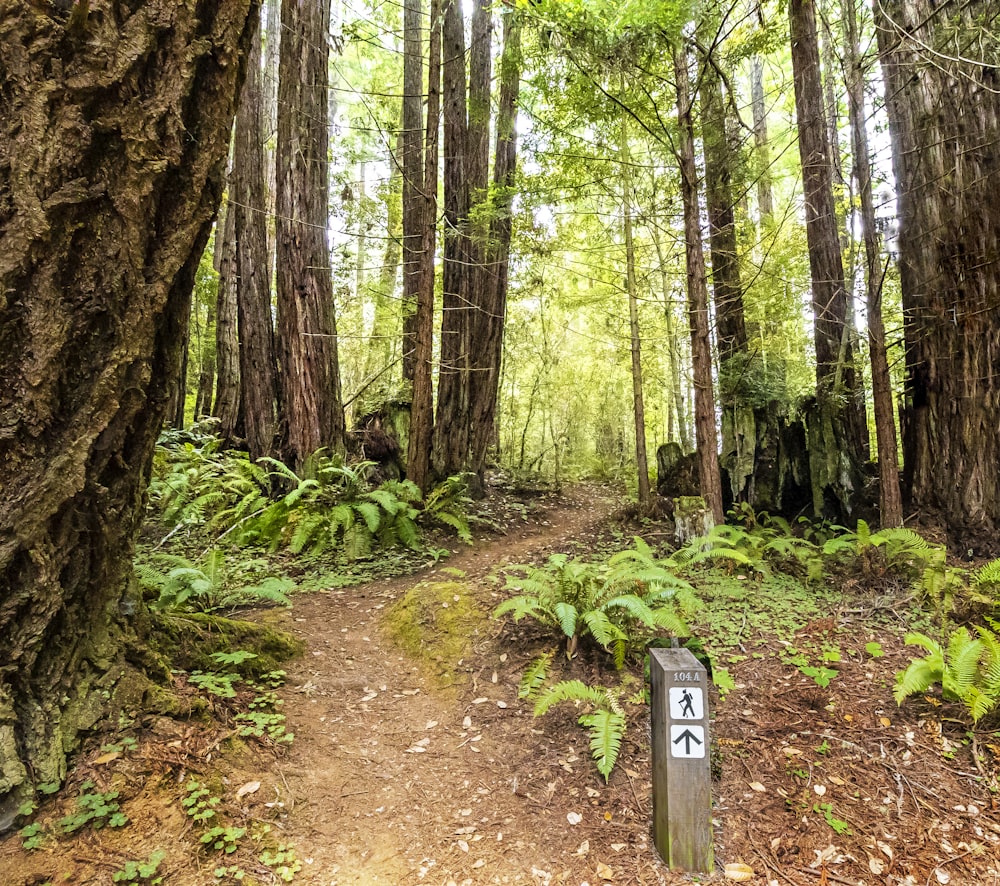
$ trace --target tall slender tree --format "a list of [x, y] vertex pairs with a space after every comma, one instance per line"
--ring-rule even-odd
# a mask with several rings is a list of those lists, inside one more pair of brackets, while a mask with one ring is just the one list
[[343, 450], [345, 433], [338, 360], [337, 331], [333, 304], [328, 239], [329, 126], [328, 122], [329, 0], [283, 0], [279, 73], [276, 208], [276, 274], [285, 457], [294, 465], [300, 465], [316, 449]]
[[430, 481], [433, 435], [433, 389], [432, 384], [433, 334], [435, 294], [435, 263], [437, 220], [437, 187], [439, 167], [439, 148], [442, 52], [441, 0], [430, 0], [428, 51], [428, 91], [423, 178], [423, 225], [420, 260], [420, 275], [413, 326], [413, 384], [407, 469], [409, 478], [424, 490]]
[[809, 421], [809, 446], [814, 512], [842, 520], [852, 511], [861, 488], [861, 469], [867, 437], [863, 400], [858, 398], [859, 382], [856, 371], [838, 227], [833, 198], [833, 177], [825, 114], [814, 0], [789, 0], [789, 10], [793, 74], [810, 267], [816, 365], [816, 407]]
[[887, 353], [882, 304], [882, 286], [885, 276], [882, 264], [882, 252], [873, 199], [872, 169], [866, 125], [867, 118], [864, 91], [865, 72], [861, 55], [856, 0], [842, 0], [845, 46], [845, 63], [852, 139], [853, 177], [860, 199], [860, 218], [865, 256], [864, 267], [868, 337], [872, 382], [872, 392], [879, 471], [880, 521], [883, 526], [898, 527], [904, 523], [899, 476], [898, 445], [894, 418], [893, 397]]
[[232, 204], [226, 204], [221, 215], [223, 220], [217, 225], [215, 262], [218, 273], [218, 290], [216, 308], [216, 345], [217, 379], [215, 400], [212, 415], [219, 420], [219, 434], [227, 444], [233, 444], [241, 434], [241, 395], [240, 390], [235, 222], [236, 216]]
[[684, 217], [688, 306], [692, 353], [695, 411], [695, 433], [698, 453], [699, 483], [702, 495], [716, 523], [722, 523], [724, 519], [715, 414], [706, 271], [701, 235], [698, 177], [694, 143], [693, 100], [690, 87], [689, 54], [686, 46], [682, 43], [674, 49], [674, 65], [678, 122], [678, 156]]

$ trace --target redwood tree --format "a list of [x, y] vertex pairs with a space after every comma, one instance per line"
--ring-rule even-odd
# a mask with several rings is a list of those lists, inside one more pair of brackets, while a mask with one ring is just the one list
[[236, 296], [239, 343], [238, 354], [243, 424], [250, 457], [256, 459], [274, 452], [278, 395], [278, 381], [271, 304], [270, 269], [268, 251], [263, 118], [263, 93], [261, 87], [261, 41], [258, 37], [254, 42], [236, 116], [228, 214], [234, 218]]
[[18, 0], [1, 0], [0, 11], [0, 383], [0, 685], [0, 829], [10, 825], [15, 808], [37, 783], [60, 781], [78, 734], [100, 719], [107, 691], [119, 706], [140, 706], [141, 696], [127, 694], [125, 647], [142, 608], [129, 584], [134, 537], [170, 385], [176, 380], [196, 269], [221, 195], [225, 157], [241, 70], [240, 51], [248, 46], [256, 10], [253, 0], [135, 0], [128, 4], [99, 0], [76, 6], [89, 14], [71, 20]]
[[276, 272], [285, 458], [298, 467], [316, 449], [343, 450], [345, 436], [328, 240], [329, 128], [328, 124], [329, 0], [283, 0], [279, 65], [276, 206]]
[[904, 468], [914, 506], [925, 511], [940, 511], [954, 538], [972, 547], [996, 548], [996, 532], [1000, 525], [1000, 323], [1000, 213], [996, 198], [1000, 184], [998, 56], [996, 39], [997, 11], [993, 0], [974, 0], [955, 7], [926, 0], [883, 0], [875, 5], [879, 47], [884, 71], [896, 178], [899, 219], [899, 262], [905, 323], [907, 420], [904, 424]]
[[848, 302], [833, 194], [833, 171], [826, 123], [814, 0], [790, 0], [789, 9], [792, 63], [810, 269], [816, 364], [816, 407], [808, 417], [810, 461], [814, 512], [836, 519], [846, 519], [861, 489], [861, 468], [867, 440], [863, 399], [858, 397], [860, 380], [855, 370], [852, 337], [848, 324]]

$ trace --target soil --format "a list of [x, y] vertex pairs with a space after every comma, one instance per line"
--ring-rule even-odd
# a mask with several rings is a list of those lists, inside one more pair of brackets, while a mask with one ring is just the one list
[[[865, 599], [847, 582], [841, 606], [795, 629], [799, 644], [835, 644], [847, 650], [825, 689], [775, 654], [776, 637], [747, 630], [728, 666], [736, 686], [722, 699], [710, 692], [716, 874], [698, 877], [667, 871], [651, 845], [651, 792], [648, 708], [629, 705], [629, 726], [617, 767], [606, 784], [590, 760], [587, 737], [567, 705], [538, 720], [516, 691], [523, 669], [553, 642], [537, 629], [495, 621], [487, 614], [504, 597], [498, 571], [506, 565], [541, 560], [554, 552], [586, 553], [627, 544], [612, 516], [619, 503], [604, 489], [581, 486], [542, 501], [531, 516], [413, 575], [298, 597], [292, 610], [256, 614], [306, 641], [306, 653], [288, 664], [283, 711], [295, 739], [286, 749], [241, 742], [229, 723], [156, 719], [136, 733], [137, 747], [106, 749], [115, 736], [104, 736], [82, 755], [61, 796], [43, 805], [36, 819], [49, 826], [67, 811], [87, 778], [101, 791], [117, 790], [130, 823], [122, 828], [83, 829], [71, 838], [51, 838], [29, 853], [15, 833], [0, 839], [0, 885], [147, 883], [153, 878], [113, 879], [128, 859], [146, 859], [155, 848], [168, 853], [156, 873], [167, 886], [202, 886], [217, 882], [216, 869], [244, 872], [244, 883], [281, 882], [260, 856], [291, 847], [300, 866], [293, 882], [311, 886], [349, 884], [667, 884], [723, 881], [727, 874], [763, 884], [1000, 884], [1000, 826], [995, 793], [1000, 736], [983, 730], [970, 734], [960, 712], [930, 697], [895, 706], [892, 677], [909, 659], [899, 601]], [[458, 661], [406, 654], [386, 629], [386, 611], [416, 585], [448, 581], [470, 589], [479, 611]], [[180, 805], [191, 777], [208, 786], [225, 821], [248, 830], [233, 855], [199, 852], [199, 828]], [[596, 657], [583, 650], [560, 675], [585, 679], [616, 679]], [[876, 635], [884, 653], [874, 657], [857, 648]]]

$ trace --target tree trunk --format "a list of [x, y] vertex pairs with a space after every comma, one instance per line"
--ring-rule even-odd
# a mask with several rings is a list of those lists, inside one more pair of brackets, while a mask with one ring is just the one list
[[928, 514], [940, 512], [954, 541], [982, 553], [997, 553], [996, 533], [1000, 526], [1000, 340], [1000, 274], [998, 268], [1000, 157], [996, 145], [1000, 114], [995, 35], [997, 7], [988, 0], [976, 0], [958, 7], [936, 5], [929, 0], [885, 0], [876, 6], [876, 26], [885, 79], [899, 208], [899, 261], [905, 323], [908, 419], [904, 425], [904, 460], [913, 505]]
[[231, 182], [231, 201], [227, 214], [233, 214], [236, 246], [235, 263], [241, 397], [245, 437], [251, 459], [275, 454], [278, 381], [271, 306], [270, 272], [267, 229], [263, 115], [263, 95], [261, 89], [261, 41], [258, 37], [254, 42], [236, 117]]
[[39, 14], [28, 3], [0, 2], [0, 116], [19, 125], [0, 128], [0, 323], [0, 614], [0, 828], [10, 827], [16, 807], [33, 792], [34, 785], [64, 779], [67, 755], [105, 710], [107, 694], [116, 707], [129, 710], [143, 702], [120, 687], [127, 637], [143, 623], [141, 601], [129, 584], [134, 540], [169, 387], [176, 380], [196, 269], [221, 195], [226, 151], [241, 68], [239, 51], [251, 38], [251, 0], [151, 0], [124, 5], [92, 0], [82, 36], [68, 32], [66, 19]]
[[702, 79], [701, 96], [702, 129], [704, 150], [706, 205], [708, 213], [713, 295], [719, 367], [719, 399], [721, 410], [721, 447], [720, 464], [725, 470], [732, 501], [751, 501], [757, 442], [754, 406], [750, 399], [753, 374], [749, 355], [736, 231], [736, 219], [732, 180], [738, 149], [731, 144], [722, 77], [717, 69], [718, 60], [707, 58]]
[[473, 470], [482, 473], [490, 448], [497, 437], [497, 410], [506, 314], [513, 202], [517, 152], [516, 127], [521, 68], [521, 13], [510, 7], [505, 11], [503, 47], [500, 65], [500, 87], [496, 124], [496, 144], [493, 180], [494, 190], [492, 220], [486, 245], [483, 279], [484, 291], [480, 306], [480, 332], [473, 353], [475, 360], [472, 378], [471, 465]]
[[420, 260], [423, 234], [425, 201], [423, 147], [423, 113], [422, 109], [423, 87], [423, 69], [420, 20], [421, 16], [421, 0], [405, 0], [403, 11], [403, 95], [401, 111], [400, 154], [399, 160], [402, 172], [402, 219], [403, 333], [403, 378], [412, 382], [414, 375], [417, 298], [421, 280], [422, 265]]
[[638, 500], [641, 510], [647, 510], [650, 502], [650, 490], [643, 395], [640, 328], [639, 324], [632, 216], [632, 191], [630, 175], [630, 163], [627, 122], [623, 113], [620, 123], [620, 148], [622, 188], [623, 229], [626, 263], [626, 286], [629, 309], [631, 370], [633, 394], [633, 413], [636, 451]]
[[216, 360], [216, 353], [214, 336], [215, 314], [216, 306], [214, 300], [207, 305], [204, 328], [202, 333], [200, 366], [198, 390], [195, 408], [195, 421], [211, 415], [215, 382]]
[[872, 380], [872, 389], [880, 484], [880, 522], [883, 527], [898, 527], [903, 525], [902, 501], [899, 483], [897, 441], [893, 410], [893, 395], [886, 352], [885, 331], [882, 314], [882, 284], [884, 277], [881, 267], [881, 248], [874, 209], [864, 93], [864, 72], [861, 59], [855, 0], [842, 0], [845, 33], [847, 82], [853, 153], [853, 174], [860, 197], [862, 233], [865, 251], [865, 275], [868, 333]]
[[702, 495], [717, 524], [724, 520], [716, 433], [706, 274], [700, 229], [698, 188], [694, 149], [694, 132], [688, 70], [688, 55], [685, 48], [679, 46], [674, 53], [679, 131], [678, 149], [685, 228], [688, 307], [692, 348], [693, 377], [695, 393], [695, 426], [699, 465], [699, 481]]
[[216, 263], [219, 276], [216, 315], [217, 386], [213, 414], [219, 421], [219, 434], [227, 445], [234, 444], [240, 435], [240, 417], [241, 399], [239, 367], [238, 314], [236, 276], [235, 211], [232, 203], [228, 203], [224, 210], [224, 221], [217, 226], [216, 241]]
[[677, 441], [685, 451], [690, 449], [690, 438], [681, 372], [680, 338], [676, 328], [674, 290], [670, 275], [670, 266], [663, 248], [661, 231], [658, 225], [652, 227], [652, 237], [657, 256], [657, 261], [660, 271], [669, 367], [669, 389], [667, 393], [668, 403], [672, 403], [674, 410], [668, 414], [673, 416], [676, 427], [676, 433], [671, 433], [672, 429], [668, 421], [667, 442]]
[[759, 55], [752, 58], [751, 75], [751, 96], [754, 142], [758, 157], [757, 195], [759, 215], [762, 222], [770, 219], [773, 213], [772, 175], [770, 169], [771, 162], [769, 148], [763, 80], [763, 62]]
[[436, 235], [437, 227], [437, 190], [439, 166], [439, 136], [440, 126], [442, 33], [440, 0], [431, 0], [429, 17], [428, 96], [423, 175], [424, 189], [423, 225], [420, 262], [420, 275], [414, 325], [414, 357], [410, 431], [407, 466], [408, 477], [423, 490], [427, 489], [430, 479], [433, 432], [433, 382], [432, 378]]
[[[390, 172], [385, 201], [387, 239], [383, 253], [378, 284], [374, 293], [373, 318], [369, 333], [364, 365], [363, 378], [368, 379], [394, 362], [394, 340], [398, 331], [398, 314], [393, 300], [396, 290], [402, 253], [402, 173], [400, 165], [402, 154], [402, 132], [397, 141], [397, 149], [390, 157]], [[374, 408], [388, 397], [389, 385], [387, 381], [365, 397], [365, 402]], [[361, 414], [365, 414], [369, 409], [361, 406]]]
[[861, 487], [861, 467], [867, 434], [863, 402], [857, 395], [859, 389], [848, 321], [848, 303], [833, 196], [830, 146], [827, 137], [814, 5], [812, 0], [790, 0], [789, 8], [794, 85], [810, 264], [816, 362], [817, 396], [810, 423], [810, 451], [814, 513], [842, 521], [854, 510]]
[[469, 186], [465, 164], [468, 126], [466, 96], [465, 36], [461, 4], [456, 0], [444, 0], [442, 47], [444, 145], [444, 250], [441, 333], [437, 412], [434, 433], [434, 471], [440, 477], [463, 471], [467, 461], [469, 428], [468, 377], [470, 314], [468, 263], [468, 232]]
[[344, 450], [345, 436], [328, 242], [328, 46], [329, 0], [302, 3], [298, 0], [283, 0], [279, 79], [276, 209], [278, 336], [280, 344], [281, 379], [285, 429], [284, 451], [288, 463], [299, 467], [316, 449]]

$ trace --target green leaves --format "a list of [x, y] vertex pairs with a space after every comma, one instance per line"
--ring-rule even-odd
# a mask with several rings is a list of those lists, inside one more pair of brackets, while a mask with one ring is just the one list
[[696, 608], [697, 600], [692, 587], [654, 559], [648, 545], [636, 538], [635, 548], [614, 554], [606, 563], [593, 563], [569, 559], [565, 554], [552, 555], [544, 567], [514, 566], [507, 578], [507, 588], [523, 592], [500, 604], [494, 611], [495, 618], [511, 613], [515, 620], [530, 617], [542, 624], [559, 630], [566, 639], [567, 656], [572, 657], [581, 638], [588, 637], [613, 655], [616, 666], [621, 667], [630, 649], [639, 649], [657, 632], [668, 632], [681, 635], [687, 632], [683, 616]]
[[899, 705], [908, 697], [924, 692], [939, 682], [945, 699], [962, 702], [974, 723], [997, 707], [1000, 702], [1000, 637], [986, 627], [977, 625], [975, 638], [965, 626], [952, 632], [945, 647], [925, 634], [916, 632], [906, 635], [905, 643], [923, 648], [928, 653], [922, 658], [913, 660], [905, 670], [897, 674], [894, 696]]

